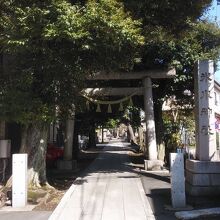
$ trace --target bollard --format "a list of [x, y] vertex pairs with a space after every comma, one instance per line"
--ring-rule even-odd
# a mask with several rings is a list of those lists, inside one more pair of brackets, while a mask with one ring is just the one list
[[12, 207], [14, 208], [23, 207], [27, 205], [27, 154], [13, 154], [12, 163]]
[[170, 158], [171, 176], [171, 193], [172, 207], [175, 208], [184, 208], [186, 205], [185, 190], [185, 186], [184, 167], [184, 160], [183, 153], [170, 153]]

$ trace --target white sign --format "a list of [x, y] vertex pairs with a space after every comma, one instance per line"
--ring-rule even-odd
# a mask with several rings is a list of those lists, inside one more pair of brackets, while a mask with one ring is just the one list
[[17, 207], [23, 207], [27, 205], [27, 154], [13, 154], [12, 163], [12, 207], [16, 208]]

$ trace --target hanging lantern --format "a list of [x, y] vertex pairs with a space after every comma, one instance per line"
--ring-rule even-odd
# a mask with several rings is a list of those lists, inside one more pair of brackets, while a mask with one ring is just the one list
[[90, 110], [90, 106], [89, 101], [86, 101], [86, 107], [88, 111]]
[[108, 110], [107, 111], [108, 113], [112, 113], [112, 109], [110, 103], [108, 106]]
[[133, 106], [133, 102], [131, 97], [130, 96], [129, 102], [129, 106]]
[[119, 107], [119, 111], [123, 111], [123, 103], [121, 102]]
[[100, 104], [98, 104], [97, 107], [96, 112], [101, 112]]

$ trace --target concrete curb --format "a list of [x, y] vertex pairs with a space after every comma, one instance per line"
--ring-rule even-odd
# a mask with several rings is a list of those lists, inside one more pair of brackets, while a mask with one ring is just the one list
[[158, 170], [153, 171], [149, 170], [141, 169], [140, 172], [145, 173], [156, 173], [160, 174], [161, 173], [165, 173], [170, 174], [170, 171], [168, 169]]
[[201, 217], [209, 217], [220, 216], [220, 209], [219, 207], [217, 208], [212, 208], [204, 209], [189, 211], [184, 211], [176, 212], [175, 215], [177, 218], [178, 219], [186, 220], [191, 219], [193, 219]]
[[144, 191], [142, 183], [140, 178], [137, 179], [137, 184], [139, 192], [142, 202], [142, 203], [144, 207], [147, 219], [151, 220], [155, 220], [155, 217], [152, 210], [149, 202], [145, 195], [145, 191]]
[[67, 202], [70, 198], [76, 187], [76, 185], [74, 185], [74, 182], [78, 180], [77, 179], [81, 179], [79, 178], [78, 178], [73, 182], [73, 184], [71, 186], [64, 195], [58, 205], [55, 209], [51, 215], [48, 220], [58, 220], [61, 213]]

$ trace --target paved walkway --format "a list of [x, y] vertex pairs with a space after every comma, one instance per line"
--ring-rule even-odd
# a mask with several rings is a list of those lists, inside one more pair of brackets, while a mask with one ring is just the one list
[[3, 220], [47, 220], [51, 214], [51, 212], [49, 211], [18, 211], [1, 211], [0, 214], [0, 219]]
[[81, 177], [77, 179], [65, 195], [58, 206], [48, 220], [92, 220], [148, 220], [155, 219], [150, 206], [143, 189], [139, 175], [132, 171], [130, 167], [126, 165], [129, 161], [127, 156], [128, 144], [121, 142], [115, 142], [111, 141], [102, 151], [99, 156], [90, 166]]

